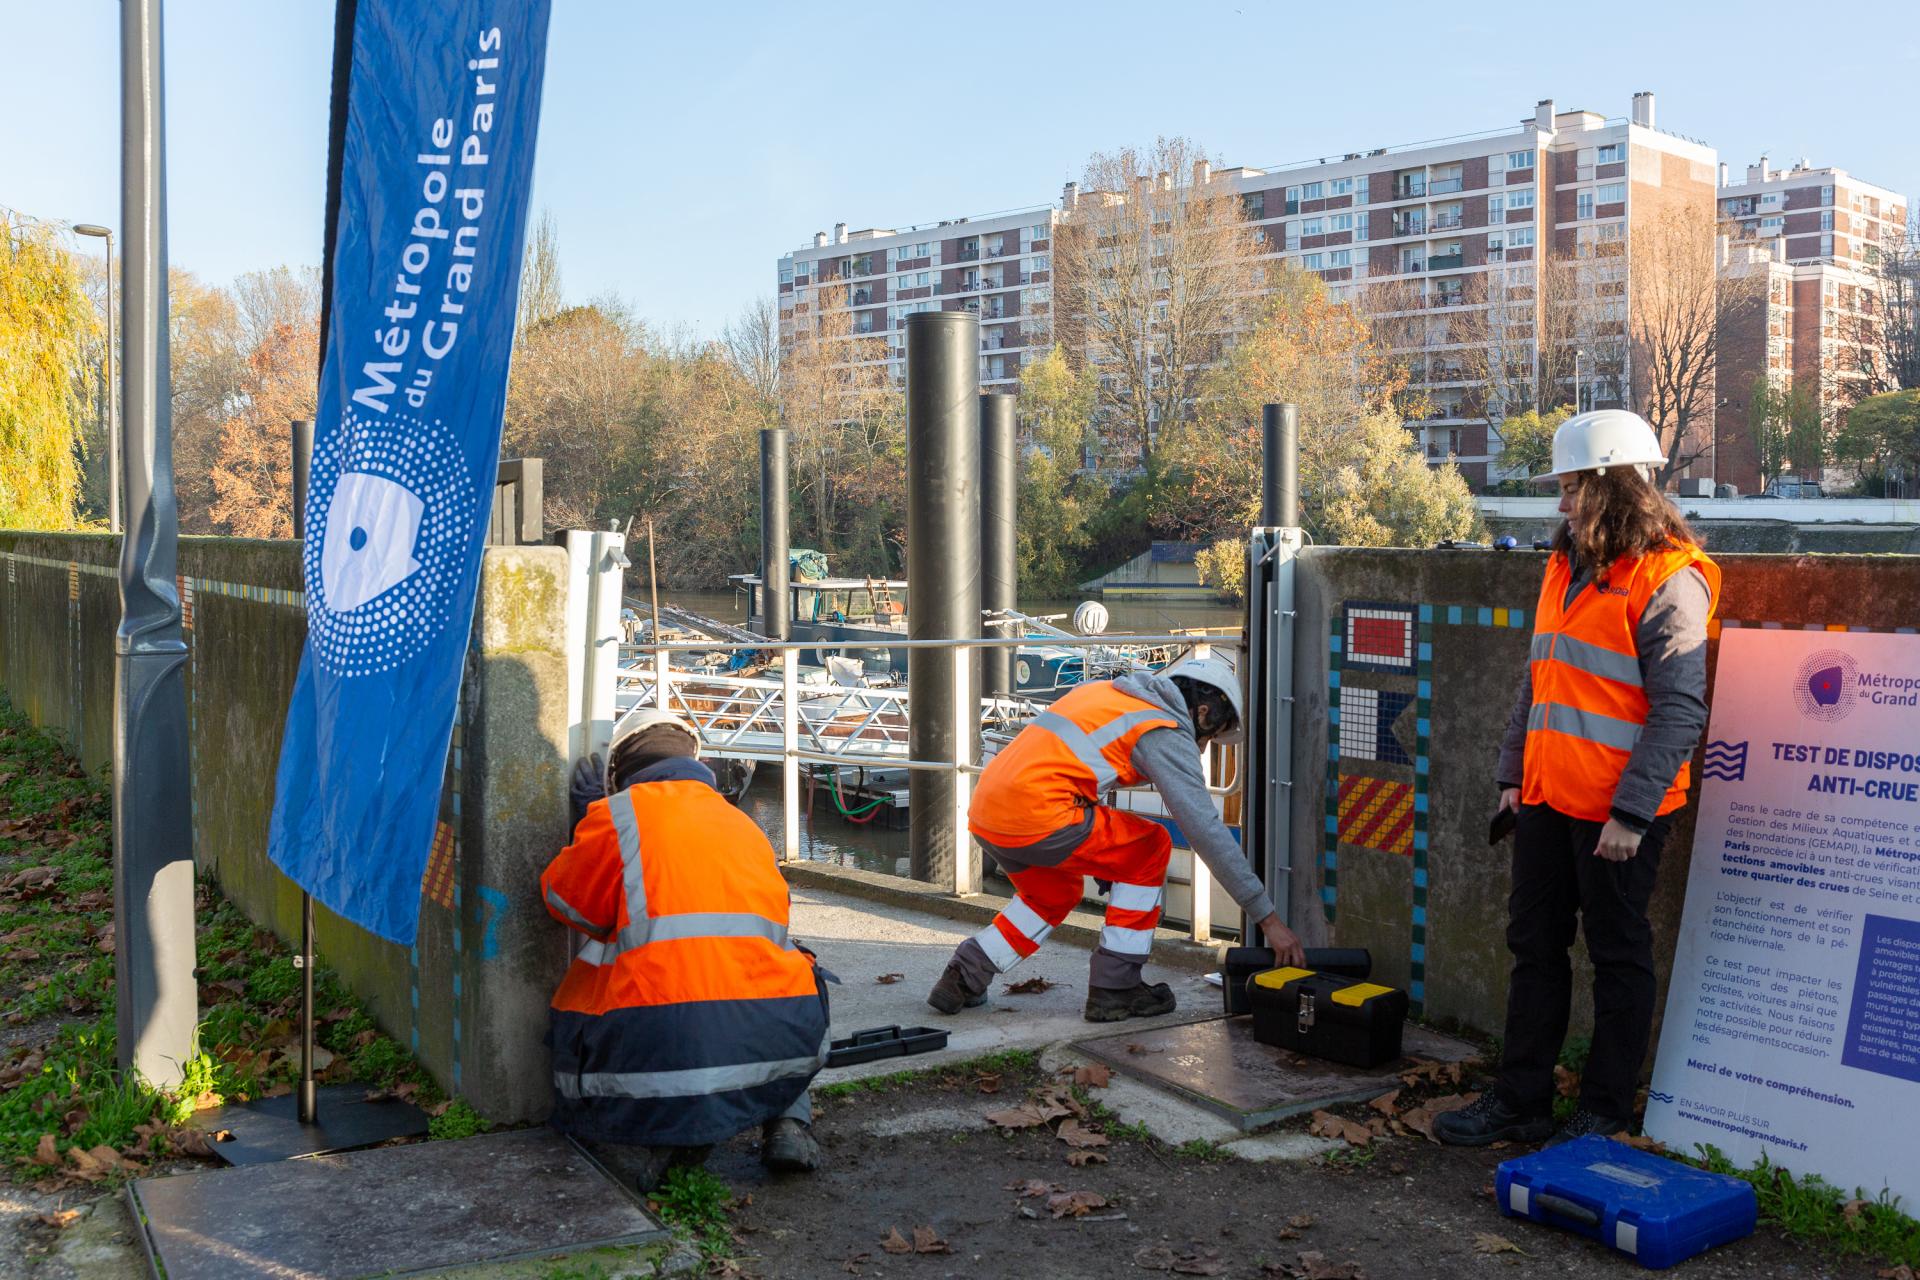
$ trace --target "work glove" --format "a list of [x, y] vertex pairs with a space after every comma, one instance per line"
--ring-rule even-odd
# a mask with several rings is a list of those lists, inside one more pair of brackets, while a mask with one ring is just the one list
[[574, 827], [579, 826], [592, 802], [604, 798], [606, 793], [605, 780], [606, 765], [602, 756], [597, 752], [576, 762], [572, 772], [570, 784], [570, 798], [571, 820]]

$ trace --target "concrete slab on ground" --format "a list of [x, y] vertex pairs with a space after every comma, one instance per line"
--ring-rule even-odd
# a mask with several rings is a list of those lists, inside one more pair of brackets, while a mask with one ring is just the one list
[[322, 1278], [407, 1273], [663, 1239], [666, 1234], [632, 1197], [573, 1144], [546, 1129], [527, 1129], [453, 1141], [425, 1143], [137, 1180], [127, 1189], [154, 1255], [170, 1280], [221, 1280], [239, 1274], [298, 1275]]
[[[1243, 1133], [1316, 1109], [1375, 1097], [1394, 1088], [1407, 1065], [1404, 1058], [1370, 1071], [1298, 1055], [1258, 1043], [1252, 1036], [1252, 1019], [1215, 1017], [1211, 1021], [1076, 1040], [1076, 1051], [1211, 1112]], [[1409, 1022], [1402, 1039], [1405, 1056], [1445, 1062], [1464, 1061], [1479, 1052], [1468, 1043]]]
[[[1096, 1026], [1083, 1020], [1090, 949], [1054, 938], [993, 988], [987, 1005], [952, 1016], [941, 1016], [924, 1002], [959, 942], [978, 931], [979, 925], [907, 906], [873, 900], [797, 883], [792, 892], [791, 934], [841, 980], [830, 992], [833, 1037], [843, 1038], [865, 1028], [891, 1025], [936, 1027], [951, 1033], [944, 1051], [823, 1071], [819, 1083], [930, 1067], [1009, 1049], [1040, 1050], [1058, 1041], [1091, 1032]], [[1168, 1026], [1218, 1014], [1220, 995], [1195, 972], [1162, 969], [1150, 962], [1146, 979], [1170, 983], [1180, 1008], [1163, 1018], [1127, 1022], [1129, 1031]], [[1006, 985], [1039, 976], [1054, 984], [1048, 991], [1028, 995], [1005, 995]], [[895, 982], [881, 983], [880, 977], [901, 974]]]

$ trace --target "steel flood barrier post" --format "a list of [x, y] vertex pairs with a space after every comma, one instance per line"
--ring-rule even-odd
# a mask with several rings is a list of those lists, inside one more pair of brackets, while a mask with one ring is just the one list
[[[1016, 517], [1017, 470], [1016, 397], [1005, 393], [983, 393], [979, 398], [980, 426], [980, 470], [981, 608], [1001, 614], [1017, 608], [1017, 540]], [[1012, 693], [1013, 647], [982, 648], [978, 665], [981, 697], [1007, 697]]]

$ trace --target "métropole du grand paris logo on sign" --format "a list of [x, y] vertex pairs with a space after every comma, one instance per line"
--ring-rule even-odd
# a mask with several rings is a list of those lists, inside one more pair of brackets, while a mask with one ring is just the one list
[[1828, 723], [1844, 719], [1862, 702], [1877, 707], [1920, 707], [1920, 676], [1861, 669], [1854, 655], [1837, 649], [1823, 649], [1808, 655], [1801, 663], [1794, 679], [1793, 692], [1803, 717]]
[[313, 459], [304, 570], [313, 653], [323, 669], [336, 676], [363, 676], [389, 671], [410, 661], [446, 626], [474, 508], [471, 480], [458, 444], [441, 424], [399, 413], [366, 417], [349, 410], [339, 429]]

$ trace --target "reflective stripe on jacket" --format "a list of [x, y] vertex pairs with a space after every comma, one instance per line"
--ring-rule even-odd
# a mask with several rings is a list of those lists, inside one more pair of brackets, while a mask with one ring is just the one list
[[[1551, 557], [1540, 592], [1530, 658], [1532, 701], [1527, 721], [1522, 788], [1523, 803], [1544, 804], [1579, 820], [1605, 821], [1611, 812], [1613, 797], [1649, 713], [1635, 637], [1640, 619], [1654, 593], [1676, 573], [1697, 568], [1709, 590], [1709, 619], [1720, 600], [1721, 572], [1698, 546], [1686, 543], [1613, 564], [1604, 576], [1567, 601], [1573, 573], [1566, 554]], [[1662, 815], [1685, 804], [1691, 767], [1683, 761], [1657, 810]]]
[[974, 791], [968, 822], [973, 833], [995, 844], [1018, 848], [1030, 846], [1048, 835], [1086, 824], [1087, 813], [1103, 793], [1140, 783], [1144, 776], [1133, 761], [1133, 750], [1140, 737], [1155, 728], [1177, 728], [1180, 722], [1163, 708], [1116, 689], [1112, 681], [1095, 681], [1075, 688], [1034, 719], [987, 764]]
[[719, 1142], [786, 1111], [823, 1065], [828, 1045], [828, 1003], [813, 962], [788, 940], [789, 894], [770, 845], [755, 823], [702, 781], [649, 781], [593, 803], [570, 844], [540, 878], [549, 913], [588, 938], [551, 1002], [555, 1127], [587, 1138], [647, 1145], [696, 1146]]

